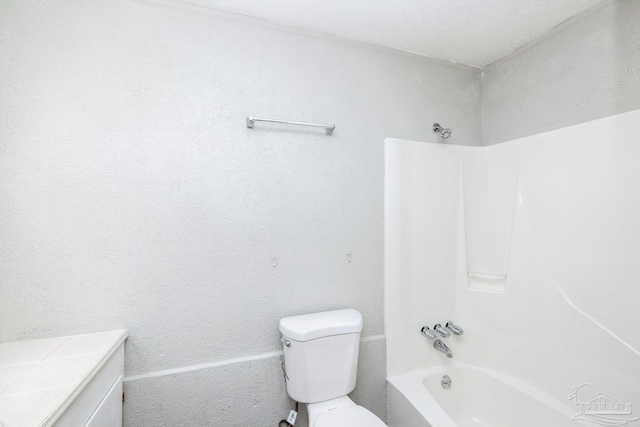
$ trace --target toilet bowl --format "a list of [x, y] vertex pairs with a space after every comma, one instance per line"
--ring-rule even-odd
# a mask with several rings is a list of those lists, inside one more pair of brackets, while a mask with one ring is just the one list
[[297, 402], [306, 403], [309, 415], [309, 427], [384, 427], [386, 424], [366, 408], [358, 405], [347, 396], [355, 388], [362, 318], [358, 310], [346, 309], [283, 318], [280, 322], [284, 355], [288, 394]]
[[324, 402], [307, 404], [309, 419], [309, 427], [386, 427], [385, 423], [375, 415], [364, 407], [356, 405], [347, 395], [339, 398]]

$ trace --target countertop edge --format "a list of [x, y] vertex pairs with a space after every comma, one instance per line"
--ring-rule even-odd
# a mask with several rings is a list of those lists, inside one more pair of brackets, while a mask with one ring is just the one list
[[120, 334], [107, 352], [103, 355], [99, 361], [87, 375], [83, 379], [77, 387], [69, 395], [62, 404], [57, 407], [44, 421], [41, 425], [43, 427], [50, 427], [56, 422], [96, 375], [114, 353], [124, 342], [128, 336], [128, 330], [115, 330], [109, 332], [120, 332]]

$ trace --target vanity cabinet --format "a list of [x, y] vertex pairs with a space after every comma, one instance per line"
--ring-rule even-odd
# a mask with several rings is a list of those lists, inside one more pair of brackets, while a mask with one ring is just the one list
[[124, 356], [124, 343], [127, 336], [126, 329], [91, 334], [57, 337], [33, 340], [26, 340], [0, 344], [0, 427], [122, 427]]
[[58, 420], [54, 423], [52, 427], [122, 427], [122, 400], [124, 357], [124, 346], [120, 345], [116, 351], [64, 411]]

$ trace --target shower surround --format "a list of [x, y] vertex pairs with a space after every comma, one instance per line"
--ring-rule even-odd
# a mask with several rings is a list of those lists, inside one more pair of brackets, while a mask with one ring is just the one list
[[[391, 382], [414, 371], [419, 376], [427, 370], [443, 371], [464, 365], [493, 372], [525, 387], [563, 412], [568, 425], [581, 425], [572, 418], [590, 421], [611, 417], [617, 420], [634, 420], [640, 413], [640, 313], [637, 308], [640, 292], [636, 284], [640, 271], [640, 193], [636, 187], [640, 181], [640, 125], [640, 110], [630, 112], [489, 147], [465, 147], [386, 139], [386, 222], [385, 241], [386, 317], [388, 375]], [[420, 328], [451, 320], [465, 328], [465, 335], [444, 340], [454, 353], [453, 359], [447, 359], [420, 335]], [[587, 396], [611, 398], [637, 408], [630, 415], [583, 414]], [[389, 425], [402, 425], [402, 417], [390, 390]], [[518, 408], [525, 419], [533, 407]], [[411, 391], [399, 390], [408, 400]], [[511, 405], [508, 398], [501, 405]]]

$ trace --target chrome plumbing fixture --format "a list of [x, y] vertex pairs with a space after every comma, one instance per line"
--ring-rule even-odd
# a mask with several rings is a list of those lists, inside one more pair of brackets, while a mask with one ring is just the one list
[[445, 354], [447, 358], [451, 358], [453, 357], [453, 353], [452, 352], [441, 340], [438, 339], [434, 341], [433, 345], [435, 349]]
[[441, 327], [443, 326], [439, 323], [434, 326], [434, 331], [438, 333], [441, 337], [446, 338], [447, 338], [451, 335], [451, 331], [445, 327]]
[[433, 132], [439, 134], [441, 140], [446, 140], [451, 136], [452, 132], [453, 131], [449, 128], [444, 128], [438, 123], [434, 123], [433, 126]]
[[433, 342], [433, 347], [437, 350], [445, 354], [448, 358], [452, 358], [453, 354], [451, 350], [439, 339], [437, 333], [432, 330], [428, 327], [424, 326], [421, 330], [421, 334], [428, 339]]
[[436, 340], [437, 338], [437, 336], [435, 332], [428, 327], [426, 326], [421, 329], [421, 334], [425, 337], [432, 341]]
[[450, 321], [446, 323], [445, 327], [449, 330], [454, 334], [459, 336], [463, 335], [464, 331], [461, 327], [454, 324], [454, 323]]
[[336, 124], [321, 124], [301, 122], [281, 120], [270, 119], [264, 118], [259, 118], [251, 116], [247, 116], [246, 119], [246, 126], [250, 129], [254, 129], [255, 122], [265, 122], [283, 124], [296, 125], [303, 126], [324, 128], [326, 135], [331, 136], [336, 127]]
[[444, 375], [441, 380], [441, 386], [445, 389], [450, 389], [452, 384], [452, 380], [451, 379], [448, 375]]

